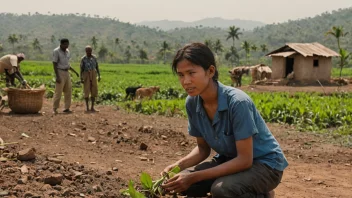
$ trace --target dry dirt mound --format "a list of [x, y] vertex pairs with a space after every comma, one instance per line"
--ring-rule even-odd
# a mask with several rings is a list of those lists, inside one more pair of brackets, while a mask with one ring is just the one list
[[[18, 142], [18, 144], [10, 145], [0, 151], [2, 153], [15, 153], [26, 148], [35, 148], [37, 158], [33, 161], [16, 161], [0, 162], [0, 195], [5, 193], [13, 197], [48, 197], [52, 195], [59, 197], [123, 197], [117, 192], [124, 187], [130, 179], [137, 181], [142, 171], [151, 174], [153, 178], [159, 177], [159, 173], [167, 166], [189, 152], [195, 145], [195, 140], [187, 135], [187, 119], [171, 118], [160, 116], [149, 116], [132, 113], [128, 113], [111, 106], [98, 106], [101, 112], [92, 114], [84, 113], [84, 104], [78, 103], [72, 108], [75, 112], [71, 114], [65, 114], [61, 113], [55, 116], [51, 114], [51, 102], [46, 101], [43, 110], [44, 114], [32, 115], [24, 115], [8, 114], [8, 109], [0, 115], [1, 122], [0, 131], [0, 137], [6, 142]], [[276, 190], [277, 197], [347, 197], [351, 196], [352, 182], [351, 173], [352, 153], [351, 149], [333, 145], [326, 136], [298, 132], [292, 127], [285, 125], [269, 124], [269, 127], [281, 145], [290, 164], [284, 175], [282, 182]], [[46, 178], [50, 177], [62, 179], [61, 183], [55, 185], [45, 184]], [[26, 164], [29, 173], [22, 173], [21, 169]], [[25, 137], [21, 135], [23, 133], [30, 137]], [[10, 154], [5, 155], [11, 158]]]

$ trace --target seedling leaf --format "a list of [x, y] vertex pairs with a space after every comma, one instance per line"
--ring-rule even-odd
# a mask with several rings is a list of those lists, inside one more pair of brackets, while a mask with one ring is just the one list
[[152, 189], [153, 185], [152, 179], [150, 175], [146, 173], [143, 172], [140, 179], [142, 184], [143, 188], [147, 190]]

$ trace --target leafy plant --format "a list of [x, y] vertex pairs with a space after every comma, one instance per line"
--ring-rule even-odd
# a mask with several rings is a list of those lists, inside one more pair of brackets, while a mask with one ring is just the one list
[[128, 185], [128, 189], [120, 190], [121, 195], [129, 196], [133, 198], [144, 198], [148, 197], [149, 198], [154, 198], [159, 196], [157, 195], [161, 195], [165, 193], [161, 187], [161, 186], [165, 181], [167, 179], [171, 178], [180, 172], [180, 167], [176, 166], [174, 168], [167, 173], [164, 173], [162, 177], [160, 179], [153, 181], [152, 180], [151, 176], [147, 173], [142, 172], [140, 179], [141, 184], [143, 189], [139, 190], [136, 189], [133, 181], [131, 180], [130, 180]]

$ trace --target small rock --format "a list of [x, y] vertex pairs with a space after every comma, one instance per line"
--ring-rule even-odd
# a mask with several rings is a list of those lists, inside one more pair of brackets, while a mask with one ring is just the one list
[[20, 178], [17, 182], [19, 184], [26, 184], [28, 180], [28, 177], [24, 177]]
[[46, 184], [45, 184], [39, 189], [42, 191], [48, 191], [54, 189], [50, 186], [52, 185]]
[[76, 179], [80, 178], [83, 174], [83, 173], [78, 171], [74, 171], [74, 178]]
[[54, 196], [58, 195], [58, 192], [54, 190], [49, 190], [46, 194], [50, 196]]
[[84, 197], [86, 196], [82, 193], [80, 193], [79, 195], [80, 197]]
[[74, 128], [74, 131], [78, 132], [82, 131], [78, 128]]
[[94, 137], [90, 136], [88, 138], [88, 142], [95, 142], [96, 140]]
[[102, 192], [103, 190], [103, 188], [99, 185], [95, 185], [92, 187], [95, 192]]
[[28, 173], [29, 172], [27, 166], [25, 165], [24, 164], [21, 168], [21, 173], [24, 174]]
[[166, 140], [167, 138], [167, 136], [163, 135], [161, 136], [163, 140]]
[[0, 196], [8, 196], [9, 192], [7, 191], [0, 191]]
[[47, 158], [48, 161], [53, 162], [57, 164], [63, 163], [62, 162], [62, 160], [56, 158], [50, 157]]
[[109, 170], [105, 173], [108, 175], [112, 175], [112, 171]]
[[181, 142], [181, 146], [186, 146], [187, 143], [185, 142]]
[[148, 158], [144, 157], [139, 157], [141, 161], [148, 161]]
[[36, 156], [35, 155], [36, 150], [33, 148], [28, 148], [30, 149], [25, 149], [18, 152], [17, 155], [17, 159], [21, 161], [27, 161], [35, 159]]
[[44, 179], [44, 183], [47, 184], [49, 184], [53, 186], [59, 184], [61, 184], [63, 180], [63, 178], [64, 178], [62, 174], [53, 174], [49, 176], [48, 176]]
[[116, 172], [119, 170], [117, 167], [113, 167], [112, 170]]
[[148, 147], [149, 146], [144, 143], [141, 143], [140, 146], [140, 150], [147, 150]]

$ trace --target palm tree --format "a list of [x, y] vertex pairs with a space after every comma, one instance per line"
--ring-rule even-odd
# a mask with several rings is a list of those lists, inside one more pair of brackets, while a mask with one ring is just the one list
[[116, 50], [116, 46], [120, 44], [120, 39], [119, 38], [115, 38], [114, 45], [115, 43], [115, 52]]
[[261, 50], [264, 54], [267, 50], [268, 51], [266, 44], [262, 44], [263, 45], [260, 45]]
[[222, 52], [223, 50], [223, 46], [220, 40], [218, 39], [217, 39], [214, 45], [214, 50], [217, 55], [219, 53], [217, 52]]
[[11, 44], [12, 44], [13, 49], [13, 53], [15, 53], [15, 46], [14, 48], [15, 43], [18, 43], [18, 38], [16, 34], [10, 34], [8, 38], [8, 42]]
[[163, 53], [163, 56], [164, 64], [166, 64], [166, 51], [170, 49], [170, 48], [167, 42], [165, 40], [162, 44], [161, 49], [160, 48], [159, 53]]
[[250, 53], [251, 47], [249, 42], [245, 41], [244, 41], [241, 46], [245, 51], [246, 53], [246, 61], [248, 65], [248, 59], [250, 55]]
[[235, 26], [230, 26], [229, 29], [228, 35], [226, 40], [230, 39], [230, 37], [233, 41], [233, 45], [231, 46], [235, 47], [235, 39], [239, 40], [239, 35], [243, 34], [240, 32], [240, 28], [239, 28]]
[[212, 40], [208, 39], [207, 38], [204, 42], [205, 45], [210, 49], [214, 48], [213, 47], [213, 43]]
[[131, 60], [132, 55], [130, 51], [130, 49], [129, 47], [128, 49], [129, 45], [124, 53], [124, 56], [127, 64], [128, 62], [129, 64], [130, 58]]
[[98, 53], [99, 57], [99, 59], [100, 57], [102, 61], [105, 62], [105, 58], [108, 53], [108, 50], [105, 46], [103, 42]]
[[56, 40], [55, 36], [53, 35], [51, 35], [51, 39], [50, 39], [52, 44], [55, 44]]
[[[94, 35], [91, 40], [91, 43], [94, 49], [96, 49], [98, 45], [98, 40]], [[105, 47], [105, 46], [104, 45], [104, 47]]]
[[40, 53], [42, 50], [39, 40], [36, 38], [35, 38], [32, 44], [33, 49], [38, 50]]
[[230, 51], [225, 54], [225, 59], [231, 62], [231, 63], [233, 67], [233, 63], [237, 60], [240, 58], [239, 57], [237, 51], [234, 46], [231, 46]]
[[253, 45], [252, 43], [251, 50], [255, 52], [256, 50], [257, 52], [257, 47], [254, 43]]
[[348, 32], [344, 32], [344, 27], [342, 26], [333, 26], [332, 29], [325, 33], [327, 34], [324, 35], [330, 35], [334, 36], [337, 40], [338, 47], [340, 55], [340, 78], [341, 78], [343, 66], [347, 64], [347, 61], [349, 57], [351, 54], [346, 50], [342, 48], [341, 49], [340, 42], [340, 38], [345, 36], [349, 33]]
[[347, 32], [345, 33], [343, 29], [345, 28], [342, 26], [333, 26], [332, 29], [325, 33], [325, 35], [330, 35], [334, 36], [337, 40], [337, 42], [339, 50], [341, 49], [340, 44], [340, 38], [345, 36], [349, 33]]
[[351, 53], [346, 50], [342, 48], [341, 48], [339, 52], [340, 54], [340, 79], [342, 75], [342, 71], [343, 67], [349, 62], [347, 61], [350, 57], [351, 55], [352, 57], [352, 53]]
[[141, 49], [139, 51], [139, 57], [141, 60], [142, 65], [143, 64], [145, 59], [146, 61], [148, 59], [147, 54], [147, 52], [145, 50]]

